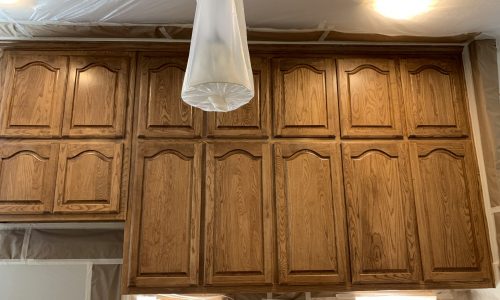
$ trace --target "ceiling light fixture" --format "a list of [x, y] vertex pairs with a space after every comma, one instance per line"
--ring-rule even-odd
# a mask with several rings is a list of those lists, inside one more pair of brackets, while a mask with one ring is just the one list
[[243, 0], [197, 0], [197, 4], [188, 62], [182, 89], [182, 99], [188, 104], [206, 111], [216, 111], [225, 112], [234, 110], [247, 103], [253, 98], [254, 94], [253, 78], [247, 42], [246, 27], [243, 4]]
[[388, 18], [404, 20], [405, 19], [410, 19], [418, 15], [426, 12], [430, 10], [434, 0], [374, 0], [374, 7], [375, 11]]

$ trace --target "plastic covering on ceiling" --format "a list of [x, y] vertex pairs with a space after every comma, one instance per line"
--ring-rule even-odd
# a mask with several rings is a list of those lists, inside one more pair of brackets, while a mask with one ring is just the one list
[[[409, 20], [394, 20], [383, 17], [373, 10], [373, 0], [245, 0], [245, 7], [247, 25], [252, 28], [268, 28], [294, 30], [299, 29], [312, 29], [331, 30], [349, 33], [374, 33], [388, 35], [434, 36], [451, 36], [474, 32], [480, 32], [495, 38], [500, 38], [500, 0], [434, 0], [433, 10]], [[29, 30], [23, 30], [23, 26], [53, 26], [59, 24], [79, 24], [92, 25], [115, 24], [127, 25], [134, 24], [157, 24], [161, 25], [176, 24], [192, 24], [196, 4], [196, 0], [27, 0], [17, 0], [17, 4], [0, 4], [0, 23], [10, 26], [9, 34], [14, 37], [31, 37]], [[5, 36], [5, 29], [1, 35]]]

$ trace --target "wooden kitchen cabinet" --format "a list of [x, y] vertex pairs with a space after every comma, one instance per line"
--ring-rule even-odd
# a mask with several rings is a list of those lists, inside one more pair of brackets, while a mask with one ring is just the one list
[[473, 149], [470, 141], [435, 141], [431, 142], [412, 142], [411, 147], [411, 164], [414, 178], [419, 235], [421, 248], [423, 272], [425, 282], [460, 282], [487, 281], [491, 279], [491, 275], [489, 249], [485, 229], [481, 192], [477, 167], [475, 161]]
[[265, 137], [269, 135], [270, 127], [270, 117], [269, 84], [270, 78], [269, 73], [269, 63], [268, 59], [259, 57], [252, 57], [252, 67], [254, 83], [255, 96], [249, 103], [234, 111], [222, 113], [218, 112], [210, 112], [207, 114], [208, 118], [208, 136], [219, 137]]
[[51, 212], [53, 204], [55, 183], [54, 179], [56, 174], [59, 145], [55, 143], [47, 143], [33, 142], [29, 143], [9, 142], [4, 142], [0, 148], [0, 214], [39, 214]]
[[325, 143], [317, 142], [315, 143], [298, 143], [294, 144], [282, 143], [275, 145], [275, 172], [277, 212], [277, 235], [279, 268], [279, 283], [286, 285], [316, 285], [342, 283], [348, 280], [347, 270], [348, 266], [346, 252], [347, 240], [345, 226], [345, 211], [342, 186], [340, 148], [339, 143], [329, 142]]
[[207, 145], [205, 193], [206, 197], [205, 228], [205, 285], [261, 285], [273, 283], [273, 225], [271, 163], [270, 145], [264, 143], [235, 142], [231, 143], [211, 143]]
[[402, 142], [347, 142], [342, 145], [344, 174], [344, 183], [346, 198], [352, 279], [353, 283], [413, 282], [417, 283], [420, 278], [420, 257], [417, 234], [413, 192], [411, 182], [410, 164], [407, 144]]
[[61, 133], [61, 124], [66, 86], [67, 68], [68, 61], [66, 56], [46, 55], [35, 52], [9, 52], [5, 53], [6, 67], [4, 75], [4, 82], [0, 107], [1, 120], [0, 125], [0, 135], [10, 137], [28, 137], [39, 138], [58, 137]]
[[120, 142], [68, 142], [62, 144], [59, 156], [58, 168], [54, 209], [55, 212], [73, 213], [115, 213], [119, 212], [120, 206], [122, 174], [123, 146]]
[[69, 56], [69, 67], [68, 86], [66, 96], [63, 130], [63, 136], [80, 137], [90, 136], [95, 137], [120, 137], [124, 136], [126, 108], [129, 94], [130, 70], [131, 56], [88, 56]]
[[395, 59], [371, 58], [343, 58], [337, 60], [341, 130], [342, 137], [348, 138], [355, 137], [376, 138], [380, 137], [393, 138], [402, 136], [401, 107], [403, 103], [400, 98], [398, 75], [396, 69], [396, 63]]
[[440, 57], [438, 58], [409, 58], [401, 59], [401, 74], [408, 130], [409, 137], [464, 137], [468, 135], [468, 122], [465, 89], [463, 81], [462, 68], [460, 60]]
[[329, 58], [282, 58], [272, 59], [274, 108], [274, 132], [275, 136], [296, 137], [330, 137], [338, 135], [338, 110], [334, 60]]
[[131, 244], [125, 245], [126, 251], [125, 257], [130, 257], [125, 262], [124, 269], [127, 273], [127, 285], [135, 287], [177, 287], [197, 285], [199, 272], [200, 214], [201, 209], [202, 145], [194, 143], [174, 143], [150, 141], [138, 143], [133, 174], [131, 209], [126, 232], [126, 240]]
[[138, 112], [138, 127], [137, 132], [140, 137], [168, 137], [187, 138], [200, 137], [202, 132], [203, 113], [200, 109], [194, 108], [183, 102], [181, 98], [181, 93], [185, 70], [187, 63], [187, 56], [168, 56], [164, 54], [159, 56], [149, 55], [141, 55], [139, 60], [138, 75], [139, 84], [138, 99], [139, 103]]

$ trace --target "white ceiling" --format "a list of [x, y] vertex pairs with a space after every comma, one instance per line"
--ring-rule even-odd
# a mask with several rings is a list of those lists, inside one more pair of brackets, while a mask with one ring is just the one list
[[[352, 33], [376, 33], [390, 35], [446, 36], [474, 32], [481, 32], [500, 39], [500, 0], [435, 0], [434, 9], [427, 13], [405, 21], [390, 20], [379, 15], [373, 11], [370, 0], [244, 0], [248, 26], [256, 28], [301, 29], [328, 29]], [[21, 4], [17, 6], [0, 5], [0, 20], [11, 22], [33, 22], [42, 24], [55, 22], [90, 23], [165, 24], [192, 24], [196, 0], [20, 0]]]

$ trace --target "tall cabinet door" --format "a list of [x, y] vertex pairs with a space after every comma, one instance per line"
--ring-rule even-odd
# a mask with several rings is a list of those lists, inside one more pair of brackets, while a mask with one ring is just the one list
[[130, 245], [129, 261], [128, 272], [128, 285], [136, 287], [177, 287], [194, 285], [198, 284], [200, 224], [201, 188], [201, 173], [202, 145], [190, 143], [140, 142], [137, 148], [136, 158], [133, 173], [131, 212], [126, 238]]
[[314, 143], [286, 144], [275, 145], [275, 159], [277, 215], [277, 228], [279, 273], [279, 284], [306, 284], [311, 285], [341, 283], [347, 281], [349, 277], [346, 273], [347, 268], [345, 220], [345, 209], [342, 188], [340, 148], [337, 143]]
[[1, 110], [0, 135], [5, 136], [14, 136], [39, 138], [44, 137], [58, 137], [61, 133], [61, 125], [66, 84], [67, 70], [67, 56], [47, 56], [20, 52], [22, 53], [7, 53], [7, 68], [5, 77], [6, 81], [3, 90], [3, 99], [1, 103]]
[[400, 142], [378, 142], [374, 143], [343, 143], [344, 183], [346, 194], [348, 229], [350, 239], [351, 269], [353, 283], [380, 282], [417, 282], [420, 278], [420, 264], [418, 248], [418, 237], [415, 224], [416, 220], [414, 208], [414, 201], [411, 183], [410, 168], [407, 144]]
[[207, 145], [206, 178], [206, 205], [205, 276], [205, 284], [210, 285], [252, 285], [273, 284], [273, 242], [272, 227], [271, 176], [270, 146], [262, 143], [240, 143], [215, 143]]
[[424, 137], [460, 137], [468, 135], [468, 119], [466, 113], [466, 101], [464, 93], [465, 90], [462, 79], [461, 63], [458, 59], [438, 58], [422, 58], [418, 59], [401, 59], [401, 72], [409, 136]]
[[337, 60], [339, 88], [341, 124], [342, 137], [398, 137], [403, 135], [400, 109], [402, 102], [400, 98], [398, 79], [396, 71], [396, 63], [394, 59], [371, 58], [346, 58]]
[[6, 143], [4, 142], [0, 148], [0, 214], [35, 214], [51, 212], [53, 203], [54, 195], [55, 178], [59, 145], [47, 143]]
[[192, 107], [182, 101], [181, 97], [181, 93], [185, 70], [187, 62], [187, 57], [175, 57], [147, 56], [140, 56], [138, 69], [139, 73], [139, 96], [138, 121], [138, 135], [142, 137], [197, 137], [201, 136], [202, 130], [203, 112], [199, 109]]
[[464, 281], [487, 281], [490, 276], [490, 264], [489, 249], [485, 231], [485, 224], [481, 203], [482, 199], [477, 168], [471, 143], [458, 141], [416, 142], [411, 144], [411, 160], [414, 179], [419, 233], [421, 247], [424, 278], [426, 282]]
[[63, 135], [70, 136], [122, 137], [124, 135], [126, 107], [128, 98], [129, 82], [130, 56], [70, 56], [69, 78], [64, 117]]
[[284, 58], [272, 60], [273, 75], [275, 135], [280, 136], [303, 137], [313, 137], [336, 136], [338, 132], [338, 106], [337, 102], [334, 60], [327, 58]]

